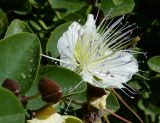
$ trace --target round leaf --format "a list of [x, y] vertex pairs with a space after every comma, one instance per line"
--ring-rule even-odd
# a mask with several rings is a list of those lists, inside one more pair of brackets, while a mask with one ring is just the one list
[[[73, 89], [78, 83], [79, 85], [79, 81], [80, 83], [81, 81], [82, 80], [80, 76], [72, 71], [65, 68], [53, 66], [49, 66], [47, 67], [43, 67], [40, 71], [40, 75], [43, 76], [47, 76], [49, 78], [54, 80], [60, 85], [63, 96], [65, 96], [77, 93], [84, 92], [82, 91], [86, 90], [86, 84], [85, 82], [81, 83], [77, 88]], [[70, 93], [67, 93], [72, 89], [74, 90]]]
[[1, 36], [4, 32], [6, 29], [8, 25], [8, 20], [6, 15], [0, 8], [0, 38]]
[[58, 57], [59, 55], [57, 47], [57, 43], [59, 38], [61, 37], [59, 36], [63, 36], [62, 35], [68, 28], [68, 26], [72, 23], [70, 22], [63, 24], [59, 26], [52, 32], [47, 44], [47, 45], [46, 49], [48, 54], [49, 52], [52, 57]]
[[[42, 100], [40, 95], [37, 95], [37, 97], [35, 99], [29, 100], [27, 104], [27, 108], [31, 110], [37, 110], [45, 106], [47, 103]], [[38, 82], [40, 81], [37, 80], [26, 94], [27, 96], [31, 96], [35, 95], [39, 93], [38, 88]]]
[[120, 107], [119, 103], [115, 95], [111, 92], [110, 93], [106, 100], [106, 108], [114, 112], [116, 112]]
[[37, 72], [39, 67], [40, 57], [40, 44], [38, 39], [35, 35], [28, 33], [20, 33], [12, 36], [10, 36], [4, 39], [0, 40], [0, 50], [1, 48], [0, 57], [0, 79], [0, 83], [1, 83], [7, 78], [14, 79], [12, 80], [17, 80], [21, 88], [22, 92], [22, 93], [27, 91], [32, 85], [36, 77]]
[[85, 4], [86, 3], [82, 2], [76, 1], [76, 2], [72, 0], [66, 0], [68, 1], [64, 0], [57, 0], [59, 1], [55, 0], [49, 0], [49, 2], [52, 8], [55, 9], [66, 9], [66, 14], [73, 13], [77, 11], [82, 8]]
[[111, 0], [113, 1], [109, 0], [102, 0], [101, 4], [101, 8], [106, 16], [111, 10], [112, 8], [113, 10], [110, 15], [111, 18], [122, 15], [128, 13], [132, 12], [134, 8], [135, 4], [133, 0]]
[[20, 20], [16, 19], [14, 20], [13, 20], [9, 26], [5, 35], [5, 37], [7, 37], [14, 34], [22, 32], [28, 32], [32, 33], [32, 31], [28, 25], [26, 24], [24, 24], [26, 23]]
[[151, 58], [150, 58], [147, 63], [149, 64], [147, 65], [151, 68], [150, 69], [156, 72], [159, 72], [160, 74], [160, 56], [155, 56]]
[[25, 113], [23, 109], [23, 107], [18, 99], [13, 93], [8, 90], [4, 88], [0, 88], [0, 123], [24, 123], [25, 121]]
[[76, 117], [68, 115], [65, 115], [63, 116], [65, 120], [65, 123], [83, 123], [83, 121]]
[[[82, 81], [81, 80], [80, 76], [79, 76], [71, 71], [66, 69], [54, 66], [50, 66], [46, 67], [42, 67], [40, 70], [39, 74], [39, 78], [42, 76], [46, 76], [51, 79], [55, 80], [60, 86], [63, 94], [63, 96], [67, 96], [69, 89], [73, 88], [77, 83], [78, 82]], [[85, 91], [82, 90], [85, 90], [86, 87], [85, 84], [81, 84], [83, 85], [78, 86], [78, 89], [76, 89], [71, 93], [77, 93], [71, 97], [73, 98], [72, 99], [77, 101], [78, 102], [82, 103], [87, 102], [87, 96]], [[38, 97], [32, 100], [29, 100], [28, 105], [27, 103], [27, 108], [31, 110], [36, 110], [45, 106], [47, 103], [42, 100], [41, 97], [41, 96]], [[32, 96], [38, 93], [39, 93], [38, 88], [39, 79], [38, 78], [37, 80], [32, 87], [27, 93], [27, 96]], [[80, 108], [80, 106], [78, 105], [74, 105], [72, 104], [70, 105], [74, 107], [74, 110]], [[78, 93], [76, 92], [82, 92]]]

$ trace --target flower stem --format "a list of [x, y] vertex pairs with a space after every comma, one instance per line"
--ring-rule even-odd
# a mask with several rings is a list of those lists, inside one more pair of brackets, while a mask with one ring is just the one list
[[26, 100], [31, 100], [36, 98], [40, 96], [40, 93], [37, 93], [31, 96], [25, 97], [28, 99]]
[[111, 113], [111, 115], [126, 123], [132, 123], [132, 122], [116, 114], [112, 111], [108, 109], [104, 109], [104, 111]]
[[132, 107], [129, 107], [129, 106], [121, 97], [113, 88], [112, 91], [123, 104], [124, 106], [134, 114], [141, 123], [144, 123], [142, 120], [135, 111], [130, 108]]

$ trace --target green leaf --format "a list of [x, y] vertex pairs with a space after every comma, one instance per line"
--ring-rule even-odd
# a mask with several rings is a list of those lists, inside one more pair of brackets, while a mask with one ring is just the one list
[[[29, 100], [27, 105], [27, 109], [33, 110], [37, 110], [45, 106], [47, 103], [42, 100], [41, 97], [42, 96], [39, 96], [34, 99], [30, 100]], [[27, 96], [31, 96], [35, 95], [39, 93], [38, 86], [39, 81], [37, 80], [26, 94]]]
[[[84, 92], [80, 93], [78, 93], [72, 96], [71, 99], [74, 101], [78, 103], [82, 103], [80, 104], [88, 102], [87, 101], [87, 94], [85, 90]], [[76, 110], [82, 108], [82, 105], [76, 104], [77, 103], [72, 103], [71, 102], [70, 107], [73, 107], [69, 110], [71, 111]], [[70, 98], [68, 98], [69, 99], [70, 101]]]
[[[48, 66], [46, 67], [42, 67], [39, 72], [39, 78], [38, 76], [37, 80], [32, 87], [27, 93], [27, 96], [31, 96], [39, 92], [38, 89], [38, 84], [39, 80], [42, 76], [46, 76], [51, 79], [55, 80], [60, 86], [62, 91], [63, 96], [67, 96], [72, 94], [76, 94], [73, 96], [73, 100], [75, 100], [81, 102], [81, 103], [86, 101], [87, 99], [86, 95], [84, 91], [86, 88], [86, 83], [83, 83], [79, 85], [77, 89], [73, 90], [73, 92], [69, 94], [68, 95], [68, 91], [81, 81], [81, 80], [80, 76], [73, 72], [67, 69], [59, 67], [53, 66]], [[29, 100], [28, 105], [27, 103], [27, 108], [31, 110], [36, 110], [45, 106], [47, 103], [44, 102], [41, 98], [41, 96], [38, 97], [32, 100]], [[80, 108], [79, 106], [75, 105], [74, 106], [77, 110], [77, 107]]]
[[74, 0], [49, 0], [49, 2], [52, 8], [55, 9], [66, 9], [67, 13], [66, 11], [66, 14], [73, 13], [77, 11], [83, 7], [84, 6], [84, 2], [81, 2], [77, 0], [76, 1]]
[[160, 56], [155, 56], [151, 58], [150, 58], [147, 63], [149, 64], [147, 65], [151, 68], [150, 69], [156, 72], [159, 72], [160, 74]]
[[25, 14], [29, 13], [31, 10], [31, 6], [29, 2], [29, 0], [4, 0], [1, 2], [1, 6], [3, 6], [7, 8], [8, 10], [13, 11], [18, 14], [24, 15]]
[[23, 107], [18, 99], [13, 93], [8, 90], [4, 88], [0, 88], [0, 123], [24, 123], [25, 121], [25, 113], [23, 109]]
[[119, 5], [123, 3], [123, 0], [112, 0], [115, 5], [115, 6]]
[[57, 47], [57, 43], [59, 39], [62, 35], [68, 28], [71, 23], [72, 22], [68, 22], [59, 26], [52, 32], [50, 37], [48, 41], [46, 49], [47, 53], [51, 53], [49, 54], [53, 57], [58, 57], [59, 55]]
[[150, 102], [149, 101], [148, 105], [144, 105], [142, 100], [139, 100], [138, 105], [141, 110], [143, 110], [145, 114], [151, 116], [152, 122], [155, 122], [156, 118], [156, 116], [160, 115], [160, 107], [154, 105]]
[[0, 83], [1, 83], [7, 78], [14, 79], [12, 80], [17, 80], [21, 88], [22, 92], [23, 93], [27, 91], [32, 85], [33, 84], [36, 77], [39, 66], [40, 58], [40, 54], [41, 52], [40, 47], [40, 43], [38, 39], [35, 35], [29, 33], [23, 32], [25, 33], [19, 33], [8, 37], [4, 39], [0, 40], [0, 50], [1, 48], [0, 57], [0, 79]]
[[69, 115], [64, 115], [63, 118], [65, 119], [65, 123], [85, 123], [83, 121], [76, 117]]
[[111, 92], [110, 93], [106, 100], [106, 108], [114, 112], [116, 112], [120, 107], [119, 103], [115, 95]]
[[9, 26], [5, 35], [5, 37], [12, 36], [10, 35], [16, 34], [22, 32], [28, 32], [33, 33], [29, 26], [24, 22], [20, 20], [16, 19], [14, 20], [13, 20]]
[[32, 6], [37, 7], [37, 8], [43, 6], [44, 6], [44, 4], [48, 1], [46, 0], [29, 0], [30, 4], [32, 4]]
[[105, 15], [107, 15], [111, 10], [112, 8], [113, 10], [110, 15], [110, 19], [111, 18], [122, 15], [128, 13], [132, 12], [134, 8], [135, 4], [133, 0], [111, 0], [113, 1], [109, 0], [102, 0], [101, 4], [101, 8]]
[[[36, 98], [28, 101], [27, 108], [28, 109], [33, 110], [37, 110], [47, 105], [47, 103], [42, 100], [41, 97], [42, 96], [40, 96]], [[33, 92], [37, 92], [33, 90], [35, 89], [32, 89], [32, 92], [30, 90], [29, 93], [26, 95], [36, 94], [34, 93]]]
[[1, 8], [0, 11], [0, 38], [1, 36], [5, 31], [7, 28], [8, 24], [8, 20], [6, 15], [2, 10]]
[[86, 23], [87, 16], [90, 12], [91, 14], [92, 8], [91, 4], [90, 6], [85, 6], [83, 7], [79, 10], [74, 13], [69, 14], [64, 17], [66, 18], [63, 18], [64, 20], [68, 22], [69, 21], [76, 21], [83, 25]]
[[[40, 69], [40, 76], [46, 76], [51, 79], [55, 80], [60, 86], [62, 91], [63, 96], [67, 96], [73, 94], [80, 93], [86, 90], [86, 83], [84, 82], [80, 84], [77, 88], [73, 89], [78, 83], [82, 80], [80, 76], [72, 71], [65, 68], [54, 66], [49, 66], [45, 67], [42, 67], [42, 69]], [[67, 93], [72, 89], [74, 90], [70, 93]]]

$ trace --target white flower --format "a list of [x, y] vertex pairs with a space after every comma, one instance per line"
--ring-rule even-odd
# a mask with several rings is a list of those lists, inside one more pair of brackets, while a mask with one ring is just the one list
[[122, 17], [113, 23], [106, 24], [106, 19], [103, 20], [97, 28], [92, 14], [89, 14], [87, 21], [83, 27], [78, 22], [74, 22], [70, 25], [68, 29], [62, 36], [58, 41], [57, 47], [60, 54], [60, 64], [61, 66], [72, 70], [78, 73], [82, 76], [83, 80], [89, 83], [94, 86], [102, 88], [124, 88], [123, 83], [125, 83], [131, 79], [133, 74], [138, 73], [138, 63], [137, 61], [129, 50], [124, 49], [129, 43], [132, 39], [129, 39], [132, 29], [130, 29], [132, 25], [127, 25], [121, 26], [121, 22], [124, 17]]
[[61, 114], [55, 113], [51, 115], [41, 115], [38, 117], [31, 119], [33, 120], [28, 120], [27, 123], [65, 123], [65, 118], [64, 120], [63, 116], [59, 115]]
[[73, 122], [78, 123], [83, 123], [83, 121], [76, 117], [69, 115], [61, 115], [58, 113], [56, 111], [55, 107], [57, 104], [56, 105], [52, 105], [50, 108], [50, 106], [43, 109], [36, 113], [36, 117], [30, 120], [27, 120], [27, 123], [75, 123]]

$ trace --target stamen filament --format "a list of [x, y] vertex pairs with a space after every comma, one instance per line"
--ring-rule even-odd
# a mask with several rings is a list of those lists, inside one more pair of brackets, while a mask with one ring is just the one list
[[[52, 60], [58, 61], [62, 63], [68, 64], [72, 64], [65, 61], [55, 58], [42, 54], [40, 55], [42, 56]], [[76, 63], [76, 65], [77, 65], [77, 64]]]
[[82, 80], [76, 85], [68, 92], [69, 94], [75, 89], [83, 82], [85, 81]]

